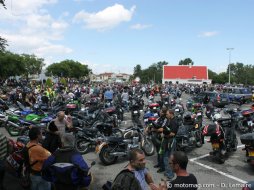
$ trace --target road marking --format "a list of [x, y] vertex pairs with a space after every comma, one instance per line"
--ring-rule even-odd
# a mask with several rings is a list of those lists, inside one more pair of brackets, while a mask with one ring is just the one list
[[194, 158], [188, 160], [193, 161], [204, 158], [210, 155], [211, 154], [207, 154]]
[[244, 184], [245, 184], [247, 183], [248, 182], [241, 179], [231, 175], [218, 170], [214, 168], [204, 164], [200, 163], [196, 161], [190, 161], [192, 162], [207, 169], [211, 170], [224, 176], [230, 178]]
[[[207, 154], [194, 158], [188, 159], [191, 161], [193, 161], [201, 159], [206, 157], [210, 155], [211, 154]], [[238, 145], [237, 148], [240, 148], [246, 146], [244, 145]]]
[[[232, 179], [239, 182], [244, 184], [248, 182], [241, 179], [226, 173], [218, 170], [210, 166], [203, 164], [199, 162], [196, 161], [199, 159], [201, 159], [206, 157], [210, 155], [211, 154], [205, 154], [205, 155], [190, 159], [189, 160], [194, 163], [200, 166], [213, 171], [220, 174], [224, 176]], [[241, 145], [237, 146], [237, 148], [240, 148], [246, 146], [244, 145]]]

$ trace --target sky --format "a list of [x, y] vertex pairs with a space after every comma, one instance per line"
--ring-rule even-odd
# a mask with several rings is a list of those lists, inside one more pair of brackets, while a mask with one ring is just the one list
[[[9, 41], [7, 50], [17, 53], [35, 54], [37, 57], [44, 58], [46, 66], [67, 59], [71, 59], [87, 65], [96, 74], [104, 72], [126, 73], [132, 74], [135, 66], [139, 64], [143, 70], [153, 64], [164, 60], [170, 65], [178, 65], [179, 61], [190, 57], [196, 65], [204, 65], [213, 71], [218, 73], [226, 71], [230, 59], [232, 63], [254, 64], [254, 0], [6, 0], [6, 9], [0, 6], [0, 35]], [[231, 57], [228, 48], [234, 48], [231, 52]]]

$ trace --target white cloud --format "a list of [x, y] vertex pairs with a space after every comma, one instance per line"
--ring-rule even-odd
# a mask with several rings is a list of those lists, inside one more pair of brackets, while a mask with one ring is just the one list
[[131, 29], [142, 30], [147, 28], [152, 27], [152, 25], [148, 25], [138, 24], [134, 24], [136, 25], [132, 25], [131, 28]]
[[84, 23], [86, 28], [101, 30], [105, 30], [110, 29], [118, 25], [123, 22], [127, 22], [131, 20], [132, 17], [136, 7], [134, 6], [129, 10], [124, 8], [124, 6], [119, 4], [115, 4], [114, 6], [108, 7], [103, 10], [96, 13], [90, 13], [86, 12], [83, 10], [77, 13], [74, 17], [74, 21], [76, 22], [80, 22], [80, 21]]
[[15, 1], [7, 1], [6, 3], [7, 9], [2, 11], [4, 15], [0, 17], [0, 22], [2, 21], [6, 23], [10, 26], [3, 31], [0, 31], [0, 35], [7, 39], [9, 44], [8, 49], [15, 52], [19, 53], [23, 53], [34, 54], [47, 60], [52, 60], [52, 56], [53, 57], [60, 55], [65, 55], [72, 52], [72, 49], [55, 42], [57, 40], [62, 40], [64, 37], [64, 31], [70, 25], [62, 18], [68, 16], [68, 12], [64, 12], [57, 18], [53, 18], [49, 13], [44, 7], [46, 5], [54, 4], [58, 2], [58, 0], [19, 0]]
[[43, 55], [58, 54], [62, 55], [63, 54], [67, 54], [72, 52], [72, 49], [66, 47], [62, 45], [59, 45], [49, 44], [42, 47], [38, 47], [40, 48], [35, 49], [35, 54], [38, 55]]
[[39, 35], [35, 35], [31, 36], [31, 35], [11, 34], [1, 34], [3, 37], [7, 39], [10, 46], [14, 48], [12, 49], [20, 53], [34, 53], [35, 55], [44, 57], [54, 55], [62, 55], [67, 54], [72, 52], [72, 49], [69, 48], [62, 45], [54, 44], [52, 43], [48, 40], [46, 40]]
[[47, 4], [53, 4], [57, 3], [58, 0], [19, 0], [13, 1], [13, 0], [11, 1], [6, 1], [6, 6], [8, 11], [9, 9], [11, 13], [11, 15], [18, 16], [22, 16], [36, 12], [43, 6]]
[[208, 31], [206, 32], [201, 32], [203, 33], [199, 34], [199, 37], [212, 37], [217, 35], [220, 33], [217, 31]]
[[67, 28], [68, 26], [68, 24], [66, 22], [62, 21], [56, 21], [52, 22], [51, 26], [53, 30], [63, 30]]

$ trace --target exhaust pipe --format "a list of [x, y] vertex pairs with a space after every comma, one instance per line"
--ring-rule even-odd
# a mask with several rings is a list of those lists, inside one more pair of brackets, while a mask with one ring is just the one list
[[110, 153], [110, 156], [126, 156], [126, 153], [124, 152], [113, 152], [115, 153]]

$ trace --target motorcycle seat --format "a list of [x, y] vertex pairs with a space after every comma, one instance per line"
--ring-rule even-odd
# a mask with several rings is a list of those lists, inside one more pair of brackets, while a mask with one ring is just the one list
[[91, 133], [97, 133], [98, 131], [98, 129], [96, 128], [85, 128], [84, 130]]
[[108, 141], [115, 142], [120, 142], [124, 140], [124, 138], [122, 137], [108, 137]]

